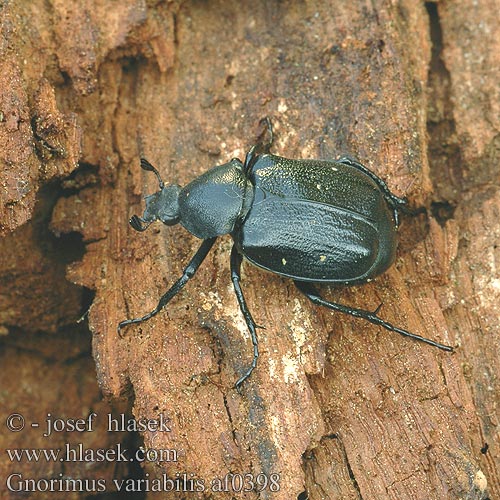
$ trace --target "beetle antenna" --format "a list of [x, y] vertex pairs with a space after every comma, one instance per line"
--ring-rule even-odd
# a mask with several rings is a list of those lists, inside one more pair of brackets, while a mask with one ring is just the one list
[[137, 231], [142, 232], [146, 230], [152, 222], [146, 221], [137, 215], [133, 215], [129, 221], [130, 225]]
[[158, 179], [160, 191], [161, 190], [163, 189], [165, 185], [158, 170], [153, 166], [150, 162], [143, 158], [141, 158], [140, 163], [142, 169], [146, 171], [150, 171], [154, 173]]

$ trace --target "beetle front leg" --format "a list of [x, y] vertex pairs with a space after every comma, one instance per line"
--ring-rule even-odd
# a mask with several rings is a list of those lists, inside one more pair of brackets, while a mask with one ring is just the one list
[[149, 313], [141, 317], [122, 321], [118, 326], [118, 334], [122, 337], [121, 329], [125, 326], [143, 322], [149, 319], [158, 313], [162, 308], [166, 306], [171, 299], [177, 295], [189, 280], [196, 272], [204, 260], [215, 242], [216, 237], [204, 240], [195, 254], [184, 270], [182, 275], [160, 299], [158, 305]]
[[[271, 119], [267, 116], [259, 120], [259, 125], [265, 124], [266, 128], [261, 134], [258, 142], [260, 149], [259, 154], [268, 153], [270, 152], [270, 149], [273, 143], [274, 137], [273, 129]], [[267, 133], [268, 138], [266, 141], [262, 140]]]
[[383, 320], [376, 315], [380, 307], [374, 312], [355, 308], [328, 301], [322, 298], [311, 284], [305, 282], [295, 281], [294, 282], [298, 289], [308, 297], [314, 304], [323, 306], [333, 310], [341, 312], [356, 317], [364, 319], [374, 324], [381, 326], [390, 331], [398, 333], [402, 335], [433, 346], [446, 351], [453, 352], [453, 348], [449, 346], [442, 344], [420, 336], [399, 328]]
[[245, 319], [248, 328], [250, 332], [253, 346], [253, 359], [251, 365], [244, 375], [239, 378], [234, 387], [239, 391], [241, 385], [250, 375], [257, 365], [257, 360], [259, 356], [258, 347], [258, 341], [256, 331], [257, 326], [254, 321], [251, 314], [248, 309], [246, 303], [240, 284], [241, 277], [240, 272], [242, 258], [237, 250], [235, 245], [233, 245], [230, 259], [231, 277], [238, 302], [242, 313]]
[[[272, 145], [274, 137], [272, 125], [270, 118], [266, 116], [259, 121], [259, 125], [265, 124], [266, 128], [260, 135], [258, 140], [256, 144], [250, 149], [245, 158], [243, 169], [243, 173], [248, 173], [251, 169], [258, 156], [262, 154], [268, 154]], [[263, 138], [267, 134], [268, 138], [265, 142]]]

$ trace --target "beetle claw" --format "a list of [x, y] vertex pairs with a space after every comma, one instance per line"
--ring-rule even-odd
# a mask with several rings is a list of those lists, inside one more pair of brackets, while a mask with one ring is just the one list
[[142, 318], [136, 318], [134, 319], [129, 319], [121, 321], [118, 325], [117, 330], [118, 334], [120, 338], [124, 338], [125, 334], [122, 329], [126, 326], [142, 322]]
[[119, 323], [117, 329], [118, 336], [121, 338], [124, 338], [124, 332], [122, 331], [122, 327], [124, 322], [123, 321]]

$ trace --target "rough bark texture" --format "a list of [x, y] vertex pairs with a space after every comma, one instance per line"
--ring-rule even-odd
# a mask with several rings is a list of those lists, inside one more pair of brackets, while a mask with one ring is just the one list
[[[0, 318], [2, 370], [2, 417], [19, 412], [30, 422], [43, 420], [48, 413], [69, 418], [112, 412], [97, 394], [80, 316], [86, 312], [99, 388], [112, 405], [129, 398], [135, 419], [167, 417], [171, 432], [144, 431], [145, 448], [175, 450], [178, 460], [145, 462], [142, 469], [106, 461], [87, 464], [13, 463], [4, 455], [0, 458], [1, 492], [11, 471], [35, 477], [104, 478], [108, 492], [116, 491], [111, 478], [185, 477], [203, 481], [204, 492], [143, 493], [129, 498], [410, 499], [483, 499], [500, 497], [499, 403], [500, 205], [499, 173], [500, 141], [500, 33], [495, 0], [425, 3], [404, 0], [393, 2], [172, 1], [168, 2], [85, 0], [11, 2], [0, 7], [0, 231]], [[232, 386], [251, 361], [251, 342], [232, 290], [229, 269], [230, 237], [220, 238], [198, 274], [165, 310], [147, 323], [127, 328], [123, 339], [116, 334], [118, 321], [147, 313], [180, 273], [200, 242], [179, 227], [153, 227], [141, 235], [130, 228], [127, 219], [143, 210], [142, 196], [156, 189], [155, 177], [139, 170], [139, 157], [147, 157], [169, 182], [183, 184], [213, 166], [244, 155], [259, 133], [258, 119], [270, 115], [277, 133], [273, 153], [296, 158], [334, 158], [346, 153], [358, 158], [415, 206], [427, 206], [427, 214], [403, 219], [397, 261], [389, 271], [369, 284], [349, 289], [322, 289], [325, 297], [373, 310], [382, 302], [381, 317], [410, 331], [458, 347], [451, 355], [401, 337], [364, 322], [314, 307], [289, 282], [244, 264], [242, 287], [259, 328], [260, 356], [258, 367], [239, 393]], [[100, 429], [46, 440], [32, 430], [17, 433], [1, 431], [2, 448], [60, 447], [70, 439], [92, 448], [109, 448], [124, 438]], [[279, 491], [243, 492], [214, 492], [212, 480], [228, 475], [279, 478]], [[52, 494], [36, 493], [32, 498], [53, 498]]]

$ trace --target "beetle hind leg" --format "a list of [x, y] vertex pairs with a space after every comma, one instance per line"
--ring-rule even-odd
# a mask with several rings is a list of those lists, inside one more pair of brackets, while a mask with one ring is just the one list
[[241, 277], [240, 272], [242, 258], [234, 245], [233, 245], [230, 258], [231, 276], [235, 293], [242, 313], [251, 336], [253, 347], [253, 358], [250, 366], [243, 375], [239, 378], [235, 384], [235, 388], [239, 391], [241, 385], [251, 374], [256, 367], [259, 355], [258, 346], [258, 341], [256, 331], [257, 327], [247, 306], [240, 284]]
[[397, 327], [383, 320], [377, 316], [380, 306], [373, 312], [361, 309], [351, 307], [325, 300], [319, 295], [314, 286], [307, 282], [293, 281], [299, 290], [311, 300], [314, 304], [326, 307], [332, 310], [341, 312], [356, 317], [364, 319], [376, 325], [381, 326], [388, 330], [413, 339], [430, 345], [446, 351], [452, 352], [453, 348], [407, 331]]

